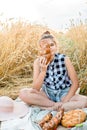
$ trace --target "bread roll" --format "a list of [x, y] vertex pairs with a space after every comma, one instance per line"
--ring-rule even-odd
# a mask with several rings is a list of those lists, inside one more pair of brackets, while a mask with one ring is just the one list
[[64, 110], [62, 109], [58, 112], [57, 113], [54, 117], [50, 118], [52, 119], [50, 120], [46, 123], [45, 122], [42, 128], [42, 130], [53, 130], [57, 128], [60, 123], [61, 120], [64, 112]]
[[50, 62], [51, 58], [51, 54], [50, 45], [48, 44], [46, 45], [45, 46], [43, 50], [42, 48], [39, 52], [39, 56], [44, 56], [47, 60], [46, 64], [48, 64]]
[[81, 109], [78, 109], [69, 111], [67, 113], [66, 112], [62, 118], [61, 123], [64, 127], [74, 127], [76, 125], [81, 123], [85, 121], [86, 117], [86, 113], [82, 110]]
[[40, 126], [43, 127], [44, 123], [48, 122], [52, 117], [52, 113], [48, 113], [39, 123]]

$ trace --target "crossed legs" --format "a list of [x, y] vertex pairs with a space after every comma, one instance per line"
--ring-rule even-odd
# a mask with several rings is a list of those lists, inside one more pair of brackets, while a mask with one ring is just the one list
[[27, 88], [23, 89], [22, 89], [19, 94], [20, 99], [21, 99], [26, 103], [30, 105], [36, 105], [42, 108], [43, 109], [48, 109], [55, 110], [61, 107], [62, 103], [61, 102], [57, 102], [57, 103], [49, 99], [46, 94], [42, 91], [38, 91], [34, 89], [30, 88], [29, 89]]
[[27, 88], [23, 89], [22, 89], [19, 94], [19, 97], [26, 103], [30, 105], [36, 105], [42, 108], [42, 109], [57, 110], [62, 107], [63, 107], [65, 111], [66, 111], [78, 108], [82, 108], [87, 107], [87, 97], [85, 96], [84, 96], [77, 94], [72, 97], [70, 101], [65, 103], [59, 102], [55, 102], [49, 99], [46, 94], [42, 91], [38, 91], [34, 89], [30, 88], [29, 89]]

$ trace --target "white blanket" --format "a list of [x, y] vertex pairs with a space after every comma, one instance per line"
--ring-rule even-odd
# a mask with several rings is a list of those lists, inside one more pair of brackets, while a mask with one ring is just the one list
[[13, 120], [10, 120], [1, 122], [1, 129], [0, 130], [30, 130], [28, 129], [33, 130], [41, 130], [37, 123], [34, 122], [33, 117], [34, 119], [33, 113], [34, 115], [33, 108], [29, 107], [29, 112], [25, 117], [21, 118], [17, 118]]
[[[13, 120], [9, 120], [7, 121], [1, 122], [1, 126], [0, 130], [42, 130], [40, 126], [38, 125], [38, 121], [42, 119], [49, 111], [47, 110], [43, 110], [38, 107], [31, 107], [27, 106], [29, 107], [29, 111], [27, 115], [25, 117], [21, 118], [17, 118]], [[78, 130], [87, 130], [87, 121], [83, 123], [83, 126]], [[56, 111], [51, 111], [54, 116], [56, 113]], [[87, 114], [87, 108], [86, 108], [84, 109], [83, 109]], [[75, 126], [74, 128], [70, 129], [73, 130], [77, 130]], [[62, 129], [64, 128], [60, 129], [60, 130], [64, 130]]]

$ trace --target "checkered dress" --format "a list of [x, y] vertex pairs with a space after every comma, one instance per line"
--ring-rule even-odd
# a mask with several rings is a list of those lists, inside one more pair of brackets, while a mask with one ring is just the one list
[[44, 84], [45, 86], [54, 90], [64, 89], [70, 87], [71, 85], [72, 84], [70, 79], [68, 75], [67, 69], [65, 65], [65, 58], [66, 56], [62, 54], [58, 53], [56, 54], [55, 55], [53, 61], [50, 63], [47, 69], [46, 76], [44, 80]]

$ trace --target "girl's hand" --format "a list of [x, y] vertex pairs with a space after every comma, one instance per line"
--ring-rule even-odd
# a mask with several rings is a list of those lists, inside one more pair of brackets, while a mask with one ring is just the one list
[[41, 72], [44, 71], [46, 72], [47, 68], [47, 67], [49, 63], [47, 64], [46, 65], [47, 59], [43, 56], [41, 56], [40, 59], [40, 64]]
[[57, 111], [61, 109], [63, 104], [62, 102], [56, 102], [54, 106], [53, 105], [53, 110], [56, 110]]

